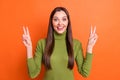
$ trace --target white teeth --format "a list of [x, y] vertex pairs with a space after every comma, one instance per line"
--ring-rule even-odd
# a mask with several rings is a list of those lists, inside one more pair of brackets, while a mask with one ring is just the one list
[[62, 29], [64, 27], [59, 27], [57, 28]]

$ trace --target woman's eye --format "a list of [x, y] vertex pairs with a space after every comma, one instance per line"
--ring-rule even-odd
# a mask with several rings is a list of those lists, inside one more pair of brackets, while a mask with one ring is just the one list
[[64, 18], [63, 21], [66, 21], [68, 19]]
[[57, 21], [59, 19], [54, 19], [52, 20]]

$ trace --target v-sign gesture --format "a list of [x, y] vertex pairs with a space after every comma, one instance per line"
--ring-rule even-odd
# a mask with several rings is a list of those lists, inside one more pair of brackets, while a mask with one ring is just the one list
[[94, 27], [93, 31], [92, 29], [92, 25], [91, 27], [90, 34], [87, 47], [87, 52], [93, 53], [92, 52], [92, 50], [98, 38], [98, 35], [96, 33], [96, 27]]
[[29, 31], [28, 28], [29, 27], [24, 27], [23, 25], [23, 32], [24, 30], [23, 38], [23, 42], [26, 47], [27, 48], [32, 47], [32, 44]]

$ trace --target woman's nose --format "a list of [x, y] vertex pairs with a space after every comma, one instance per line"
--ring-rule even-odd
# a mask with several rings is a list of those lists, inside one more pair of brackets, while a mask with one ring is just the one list
[[62, 23], [63, 22], [59, 20], [58, 24], [61, 25]]

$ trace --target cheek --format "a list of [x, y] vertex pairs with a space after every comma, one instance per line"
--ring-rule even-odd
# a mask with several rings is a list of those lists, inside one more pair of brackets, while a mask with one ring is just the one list
[[55, 27], [56, 27], [58, 23], [53, 21], [52, 23], [54, 28]]
[[66, 28], [68, 26], [68, 22], [66, 22], [65, 24]]

